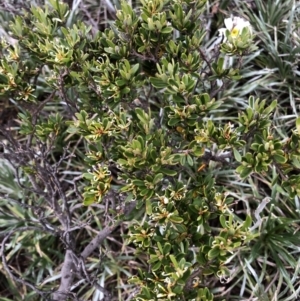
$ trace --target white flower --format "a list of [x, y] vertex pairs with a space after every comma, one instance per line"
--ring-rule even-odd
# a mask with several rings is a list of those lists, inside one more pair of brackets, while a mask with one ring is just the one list
[[224, 38], [223, 42], [226, 42], [227, 38], [226, 35], [226, 33], [227, 29], [230, 33], [230, 36], [234, 39], [236, 39], [241, 33], [242, 31], [246, 26], [249, 30], [251, 34], [252, 32], [252, 28], [249, 22], [249, 21], [244, 20], [243, 18], [237, 17], [232, 17], [224, 20], [224, 21], [226, 28], [223, 28], [219, 29], [219, 35], [223, 37]]

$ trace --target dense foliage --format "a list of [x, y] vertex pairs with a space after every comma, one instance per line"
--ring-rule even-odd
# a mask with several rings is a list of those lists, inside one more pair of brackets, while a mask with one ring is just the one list
[[[107, 2], [107, 10], [115, 20], [109, 25], [97, 25], [91, 7], [80, 7], [80, 1], [74, 1], [72, 7], [55, 0], [16, 12], [5, 6], [11, 12], [2, 16], [11, 20], [1, 43], [0, 66], [0, 98], [4, 105], [1, 126], [0, 217], [3, 295], [0, 300], [190, 300], [295, 300], [300, 290], [297, 280], [299, 261], [298, 235], [300, 183], [300, 144], [299, 92], [297, 87], [299, 42], [297, 30], [298, 6], [291, 1], [278, 1], [283, 9], [274, 11], [272, 1], [249, 3], [237, 8], [233, 2], [209, 3], [205, 0], [168, 1], [142, 0], [137, 4], [121, 2], [117, 11]], [[233, 18], [220, 15], [228, 7], [241, 17]]]

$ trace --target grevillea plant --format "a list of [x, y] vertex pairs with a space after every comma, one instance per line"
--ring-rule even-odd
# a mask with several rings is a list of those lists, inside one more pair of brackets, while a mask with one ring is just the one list
[[[62, 225], [63, 241], [67, 247], [59, 289], [53, 294], [53, 300], [65, 300], [73, 295], [71, 289], [76, 273], [88, 257], [116, 227], [125, 221], [130, 226], [126, 235], [128, 243], [136, 248], [137, 255], [147, 262], [148, 268], [139, 270], [128, 282], [137, 288], [133, 301], [164, 300], [212, 300], [231, 277], [231, 270], [227, 267], [233, 257], [258, 236], [262, 220], [259, 215], [275, 194], [281, 193], [293, 198], [300, 193], [300, 180], [299, 176], [300, 160], [299, 142], [300, 128], [299, 118], [288, 139], [282, 139], [273, 129], [272, 118], [278, 102], [269, 102], [252, 97], [245, 101], [245, 110], [236, 110], [235, 105], [218, 98], [219, 93], [241, 78], [240, 73], [243, 57], [256, 50], [255, 35], [249, 22], [237, 17], [227, 19], [212, 47], [209, 43], [203, 17], [207, 0], [181, 1], [141, 0], [140, 9], [134, 9], [124, 1], [116, 14], [117, 19], [109, 29], [92, 34], [87, 26], [79, 22], [68, 28], [68, 7], [54, 0], [44, 9], [34, 7], [24, 18], [17, 17], [11, 25], [11, 30], [17, 42], [13, 45], [3, 44], [0, 69], [0, 91], [2, 95], [11, 95], [16, 101], [37, 103], [38, 109], [35, 113], [42, 111], [44, 104], [51, 101], [63, 102], [69, 109], [68, 114], [58, 113], [54, 115], [33, 114], [30, 110], [19, 113], [20, 129], [18, 134], [28, 138], [31, 147], [42, 149], [41, 144], [49, 150], [59, 141], [76, 136], [86, 147], [82, 155], [86, 169], [81, 171], [85, 186], [79, 193], [83, 196], [83, 204], [87, 207], [106, 202], [106, 197], [113, 194], [118, 201], [116, 206], [110, 208], [111, 223], [106, 233], [87, 244], [80, 256], [76, 255], [76, 240], [68, 233], [74, 218], [68, 208], [69, 204], [60, 194], [56, 203], [55, 199], [46, 200]], [[239, 183], [254, 176], [272, 177], [274, 189], [268, 196], [263, 193], [253, 196], [265, 201], [254, 216], [254, 222], [249, 215], [239, 215], [234, 212], [239, 194], [243, 196]], [[39, 153], [30, 159], [18, 163], [35, 187], [44, 181]], [[42, 94], [37, 83], [45, 87], [47, 94], [42, 105], [37, 98]], [[46, 193], [50, 188], [44, 183], [40, 192]], [[230, 120], [220, 118], [228, 113], [232, 115]], [[72, 270], [72, 277], [62, 277], [67, 273]], [[43, 154], [45, 160], [50, 151]]]

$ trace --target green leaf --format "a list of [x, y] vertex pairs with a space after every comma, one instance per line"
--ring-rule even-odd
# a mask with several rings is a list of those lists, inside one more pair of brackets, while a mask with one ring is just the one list
[[251, 226], [252, 222], [252, 220], [251, 216], [248, 215], [247, 214], [246, 219], [243, 225], [242, 229], [246, 230]]
[[173, 28], [171, 27], [166, 27], [162, 29], [161, 32], [161, 33], [165, 34], [169, 34], [169, 33], [173, 32]]
[[177, 171], [164, 168], [161, 168], [158, 170], [164, 174], [168, 175], [169, 176], [175, 176], [177, 173]]
[[169, 257], [171, 260], [176, 270], [179, 266], [178, 265], [178, 263], [174, 255], [170, 255]]
[[133, 181], [132, 179], [132, 183], [136, 186], [143, 187], [145, 186], [145, 182], [143, 180], [135, 179]]
[[268, 106], [265, 110], [264, 108], [263, 114], [269, 115], [277, 106], [277, 100], [275, 100], [269, 105], [271, 106]]
[[208, 252], [208, 259], [211, 260], [219, 256], [220, 252], [221, 251], [217, 248], [214, 248]]
[[173, 216], [173, 215], [169, 217], [169, 220], [174, 223], [182, 223], [184, 221], [183, 218], [182, 218], [178, 216]]
[[135, 64], [130, 70], [130, 74], [133, 75], [137, 72], [139, 68], [139, 64]]
[[146, 196], [150, 191], [149, 189], [144, 189], [140, 191], [140, 195], [142, 196]]
[[157, 246], [161, 254], [163, 254], [163, 250], [162, 246], [160, 242], [157, 242]]
[[116, 85], [120, 87], [126, 85], [127, 84], [127, 80], [123, 79], [119, 79], [121, 80], [116, 80]]
[[150, 199], [148, 199], [146, 200], [146, 204], [145, 208], [146, 206], [146, 211], [147, 215], [151, 215], [152, 213], [152, 203]]
[[236, 169], [236, 172], [240, 174], [241, 178], [245, 178], [249, 176], [251, 174], [252, 170], [252, 168], [250, 168], [246, 167], [242, 165], [240, 166]]
[[163, 81], [162, 80], [158, 78], [150, 77], [150, 81], [151, 83], [154, 87], [159, 89], [166, 88], [168, 84]]
[[171, 126], [173, 126], [179, 123], [180, 121], [181, 120], [176, 118], [172, 118], [168, 121], [168, 125]]
[[299, 135], [300, 135], [300, 118], [299, 116], [296, 120], [296, 128]]
[[166, 242], [163, 248], [163, 253], [165, 256], [169, 254], [172, 248], [172, 245], [171, 244], [167, 242], [167, 244]]
[[194, 162], [191, 156], [189, 155], [187, 155], [187, 161], [190, 166], [193, 166], [194, 164]]
[[94, 196], [89, 196], [91, 197], [85, 197], [84, 200], [83, 204], [86, 206], [88, 206], [95, 203], [95, 200]]
[[285, 156], [277, 154], [274, 154], [273, 157], [276, 162], [279, 163], [283, 164], [286, 163], [287, 160]]
[[226, 229], [227, 228], [226, 219], [224, 215], [222, 214], [220, 217], [220, 222], [223, 228]]
[[163, 178], [164, 177], [162, 173], [157, 173], [159, 174], [156, 174], [153, 180], [153, 184], [158, 184]]
[[157, 261], [156, 263], [151, 266], [151, 270], [154, 272], [160, 269], [162, 263], [160, 262], [162, 261]]
[[236, 148], [233, 148], [233, 151], [235, 159], [239, 162], [243, 161], [242, 160], [242, 158], [240, 154]]

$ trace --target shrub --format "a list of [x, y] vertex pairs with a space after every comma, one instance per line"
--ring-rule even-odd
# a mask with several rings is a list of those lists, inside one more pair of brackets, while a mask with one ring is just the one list
[[[105, 274], [97, 265], [111, 257], [108, 252], [100, 257], [98, 250], [109, 236], [122, 227], [124, 236], [115, 238], [121, 245], [126, 237], [127, 247], [134, 248], [140, 268], [125, 266], [123, 273], [129, 275], [127, 300], [210, 300], [228, 297], [224, 292], [242, 255], [251, 254], [246, 262], [249, 268], [260, 252], [271, 254], [287, 280], [286, 268], [281, 259], [293, 265], [293, 258], [284, 248], [293, 248], [292, 239], [284, 240], [284, 233], [291, 235], [295, 229], [286, 227], [287, 221], [272, 212], [267, 219], [262, 217], [263, 211], [280, 197], [297, 200], [300, 193], [300, 153], [299, 149], [300, 119], [295, 118], [287, 136], [282, 137], [275, 127], [278, 101], [251, 96], [241, 104], [220, 96], [234, 85], [242, 85], [243, 60], [256, 51], [255, 36], [250, 24], [238, 18], [227, 19], [220, 38], [208, 39], [202, 18], [206, 8], [206, 0], [163, 2], [159, 0], [143, 0], [138, 10], [123, 1], [111, 28], [92, 34], [91, 28], [79, 21], [70, 25], [68, 5], [52, 0], [48, 6], [34, 7], [23, 16], [16, 16], [9, 28], [17, 42], [12, 45], [2, 41], [0, 97], [10, 97], [19, 109], [18, 124], [8, 123], [1, 128], [4, 166], [1, 203], [12, 215], [3, 214], [2, 266], [9, 277], [8, 283], [19, 299], [38, 295], [46, 300], [75, 300], [93, 298], [114, 299], [112, 284], [98, 276]], [[25, 263], [23, 268], [13, 269], [8, 262], [14, 258]], [[253, 213], [253, 225], [249, 209], [254, 200], [262, 201]], [[273, 244], [281, 245], [281, 256], [274, 252]], [[23, 285], [23, 292], [16, 292], [16, 282]], [[285, 293], [296, 293], [291, 284]], [[15, 176], [17, 183], [7, 180]]]

